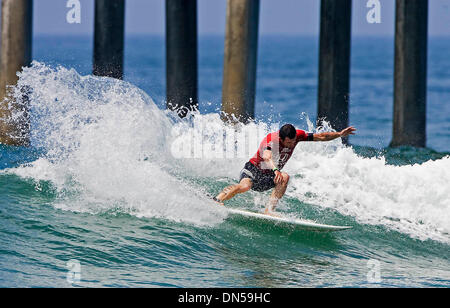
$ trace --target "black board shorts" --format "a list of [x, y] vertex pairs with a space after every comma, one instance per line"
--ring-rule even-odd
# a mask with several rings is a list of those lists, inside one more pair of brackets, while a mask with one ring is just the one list
[[263, 172], [258, 168], [251, 163], [252, 162], [247, 162], [242, 170], [240, 174], [240, 182], [244, 178], [250, 178], [252, 181], [252, 190], [258, 191], [260, 192], [268, 190], [275, 187], [274, 179], [275, 175], [274, 171], [270, 170], [267, 172]]

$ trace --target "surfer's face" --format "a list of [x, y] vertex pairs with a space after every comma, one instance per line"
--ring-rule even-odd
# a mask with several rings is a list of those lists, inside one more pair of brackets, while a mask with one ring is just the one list
[[281, 140], [281, 144], [284, 148], [285, 147], [292, 149], [295, 147], [296, 141], [295, 139], [291, 139], [288, 137], [287, 137], [283, 140]]

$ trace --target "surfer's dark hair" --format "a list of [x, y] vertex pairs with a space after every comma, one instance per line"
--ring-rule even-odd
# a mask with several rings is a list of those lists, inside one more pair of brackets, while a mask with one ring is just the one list
[[287, 136], [289, 139], [294, 139], [296, 136], [296, 131], [295, 127], [291, 124], [286, 124], [282, 126], [279, 131], [279, 135], [280, 139], [284, 141], [284, 140]]

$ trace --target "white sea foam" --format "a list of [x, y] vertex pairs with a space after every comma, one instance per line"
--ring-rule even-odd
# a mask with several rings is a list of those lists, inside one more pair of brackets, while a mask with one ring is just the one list
[[[34, 162], [8, 171], [27, 178], [51, 181], [61, 195], [54, 206], [73, 211], [97, 212], [118, 209], [137, 216], [158, 217], [198, 224], [212, 225], [221, 222], [226, 216], [225, 212], [216, 209], [204, 195], [204, 187], [195, 180], [235, 182], [243, 165], [249, 159], [240, 156], [232, 158], [173, 158], [171, 147], [175, 138], [201, 135], [201, 140], [214, 138], [203, 132], [212, 132], [219, 128], [227, 129], [217, 114], [195, 115], [196, 126], [188, 121], [173, 121], [168, 113], [157, 108], [149, 96], [129, 83], [112, 79], [81, 75], [61, 67], [54, 69], [35, 62], [32, 67], [24, 70], [20, 77], [19, 86], [31, 86], [32, 146], [43, 148], [47, 154]], [[450, 157], [411, 166], [394, 166], [386, 164], [384, 158], [364, 158], [357, 155], [352, 148], [344, 147], [338, 139], [331, 142], [300, 143], [285, 169], [292, 176], [287, 194], [300, 200], [322, 207], [332, 208], [365, 224], [382, 225], [418, 238], [450, 242]], [[255, 128], [267, 131], [268, 127], [264, 122], [239, 126], [248, 138]], [[308, 131], [317, 130], [308, 122]], [[248, 145], [253, 154], [257, 147]], [[325, 126], [321, 130], [330, 130]], [[202, 126], [202, 132], [196, 131]]]
[[344, 214], [352, 216], [362, 223], [386, 226], [420, 239], [434, 239], [450, 243], [450, 157], [413, 165], [399, 166], [387, 165], [384, 158], [363, 158], [357, 155], [352, 149], [341, 146], [337, 146], [332, 149], [323, 144], [306, 144], [299, 145], [286, 171], [302, 176], [292, 179], [288, 194], [302, 201], [326, 207], [333, 208]]

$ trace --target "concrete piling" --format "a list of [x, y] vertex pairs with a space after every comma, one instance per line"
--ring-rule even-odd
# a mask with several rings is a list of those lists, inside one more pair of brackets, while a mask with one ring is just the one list
[[326, 120], [338, 131], [343, 129], [348, 126], [349, 104], [349, 88], [351, 37], [351, 12], [352, 0], [322, 0], [320, 12], [320, 36], [319, 69], [318, 104], [318, 122], [322, 119]]
[[198, 87], [197, 32], [197, 0], [166, 0], [166, 100], [166, 107], [171, 110], [175, 110], [181, 118], [185, 117], [188, 112], [194, 110], [198, 109]]
[[238, 121], [246, 122], [254, 117], [254, 112], [256, 81], [257, 55], [259, 16], [260, 0], [227, 0], [226, 25], [226, 29], [222, 94], [222, 119], [227, 120], [234, 120], [232, 116], [233, 114]]
[[396, 0], [396, 7], [395, 50], [394, 89], [394, 106], [393, 129], [393, 138], [390, 146], [394, 147], [404, 145], [419, 147], [425, 147], [426, 143], [426, 95], [427, 73], [427, 36], [428, 14], [428, 0]]
[[[21, 71], [22, 67], [29, 66], [31, 62], [32, 48], [32, 14], [33, 0], [2, 0], [1, 33], [1, 50], [0, 73], [0, 143], [12, 145], [28, 145], [29, 141], [28, 134], [29, 127], [28, 118], [28, 105], [25, 90], [22, 96], [15, 98], [11, 96], [11, 86], [15, 85], [18, 79], [17, 72]], [[11, 114], [17, 112], [23, 115], [17, 120], [11, 120]]]
[[95, 18], [94, 41], [93, 72], [94, 75], [111, 77], [119, 79], [123, 78], [124, 39], [124, 22], [125, 0], [95, 0]]

